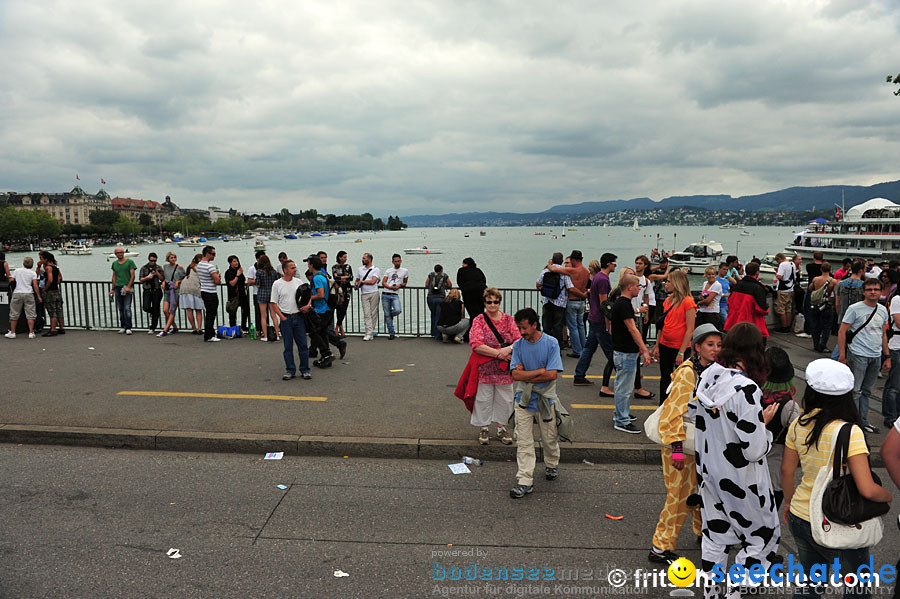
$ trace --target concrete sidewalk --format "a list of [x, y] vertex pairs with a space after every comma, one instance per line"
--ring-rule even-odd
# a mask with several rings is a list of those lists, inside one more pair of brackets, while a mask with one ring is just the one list
[[[469, 414], [452, 393], [469, 355], [468, 347], [422, 339], [377, 337], [372, 343], [351, 336], [347, 357], [326, 370], [312, 369], [313, 380], [283, 381], [282, 344], [238, 339], [209, 344], [192, 335], [181, 333], [161, 339], [141, 333], [129, 336], [108, 332], [69, 331], [64, 337], [2, 340], [4, 360], [3, 400], [0, 406], [0, 443], [51, 443], [178, 450], [253, 452], [283, 451], [293, 455], [340, 455], [453, 459], [465, 454], [486, 459], [515, 459], [515, 449], [492, 439], [490, 446], [477, 445], [477, 428], [469, 425]], [[576, 444], [563, 444], [563, 460], [599, 463], [659, 463], [659, 448], [644, 436], [619, 433], [612, 428], [612, 400], [598, 397], [599, 377], [594, 387], [573, 387], [571, 378], [576, 360], [565, 357], [561, 396], [576, 420]], [[787, 348], [799, 370], [817, 356], [794, 336], [777, 336], [771, 341]], [[658, 405], [658, 400], [632, 400], [638, 427]], [[658, 365], [644, 369], [645, 388], [658, 394]], [[885, 434], [869, 435], [874, 462], [879, 463], [877, 449]], [[589, 375], [599, 376], [606, 359], [598, 352]], [[881, 416], [872, 412], [870, 421], [881, 424]], [[796, 381], [802, 397], [802, 379]]]

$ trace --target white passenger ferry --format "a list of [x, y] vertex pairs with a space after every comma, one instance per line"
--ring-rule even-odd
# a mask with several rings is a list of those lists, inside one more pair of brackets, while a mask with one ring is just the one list
[[865, 259], [872, 256], [876, 261], [900, 259], [900, 205], [883, 198], [874, 198], [847, 210], [842, 220], [810, 224], [802, 233], [795, 233], [792, 242], [785, 247], [786, 252], [799, 254], [804, 258], [811, 258], [814, 251], [822, 251], [826, 260], [839, 261], [845, 257]]

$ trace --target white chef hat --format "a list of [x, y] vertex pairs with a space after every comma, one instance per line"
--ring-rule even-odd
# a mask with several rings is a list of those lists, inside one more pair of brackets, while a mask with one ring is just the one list
[[807, 385], [820, 393], [827, 395], [843, 395], [853, 390], [854, 378], [851, 370], [847, 365], [828, 358], [820, 358], [809, 363], [805, 372]]

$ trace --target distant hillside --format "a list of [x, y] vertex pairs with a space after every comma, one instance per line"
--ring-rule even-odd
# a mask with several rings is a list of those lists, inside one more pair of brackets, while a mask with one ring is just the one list
[[845, 208], [849, 208], [875, 197], [882, 197], [900, 203], [900, 180], [868, 186], [846, 186], [794, 187], [762, 194], [736, 197], [725, 195], [672, 196], [657, 201], [644, 197], [625, 200], [595, 201], [572, 204], [557, 205], [538, 213], [471, 212], [440, 215], [416, 215], [403, 217], [404, 222], [411, 226], [470, 226], [500, 224], [524, 224], [549, 219], [557, 219], [566, 215], [582, 215], [614, 212], [622, 210], [646, 210], [673, 209], [689, 206], [717, 210], [786, 211], [828, 210], [835, 204], [840, 204], [842, 191], [844, 195]]

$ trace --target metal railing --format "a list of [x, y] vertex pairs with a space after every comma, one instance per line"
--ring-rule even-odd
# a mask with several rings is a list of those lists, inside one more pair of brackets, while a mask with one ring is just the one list
[[[109, 296], [110, 285], [109, 281], [64, 281], [61, 286], [65, 327], [75, 329], [106, 330], [119, 328], [119, 316], [114, 299]], [[393, 319], [397, 335], [419, 337], [429, 337], [431, 313], [427, 304], [427, 287], [407, 287], [398, 290], [403, 313]], [[502, 288], [504, 311], [511, 314], [522, 308], [532, 307], [540, 314], [540, 295], [537, 289]], [[365, 331], [363, 315], [359, 292], [353, 292], [343, 325], [346, 333], [362, 335]], [[149, 329], [150, 315], [141, 309], [142, 290], [139, 283], [131, 297], [133, 330]], [[225, 309], [228, 289], [222, 284], [217, 290], [219, 301], [217, 325], [228, 324], [229, 319]], [[175, 323], [180, 328], [189, 328], [184, 310], [180, 309], [176, 312]], [[386, 332], [380, 305], [377, 330], [381, 335]], [[251, 323], [254, 320], [251, 307]], [[240, 324], [240, 309], [237, 320]]]

